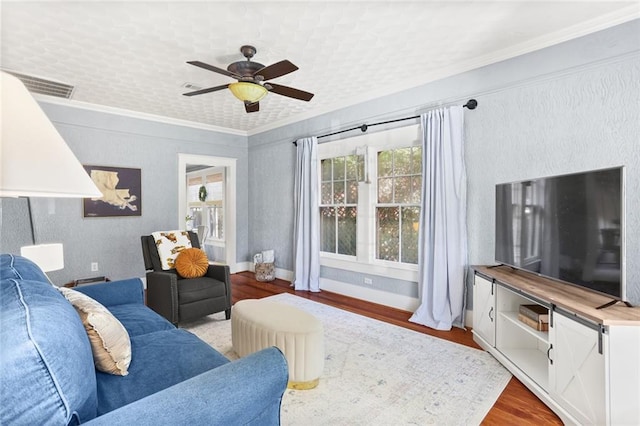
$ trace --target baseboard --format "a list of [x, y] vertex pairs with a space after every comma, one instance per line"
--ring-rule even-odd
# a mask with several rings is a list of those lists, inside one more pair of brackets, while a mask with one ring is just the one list
[[254, 271], [253, 268], [253, 263], [251, 262], [237, 262], [235, 267], [235, 271], [232, 271], [232, 273], [242, 272], [247, 271]]
[[418, 299], [375, 289], [363, 287], [324, 278], [320, 278], [320, 289], [375, 303], [407, 311], [414, 312], [419, 305]]
[[[321, 278], [321, 289], [380, 304], [412, 312], [416, 310], [420, 302], [416, 299], [400, 295], [396, 295], [378, 290], [365, 288], [323, 278]], [[275, 272], [276, 278], [291, 282], [293, 282], [294, 275], [293, 271], [288, 270], [276, 267]], [[240, 262], [236, 264], [236, 272], [242, 272], [246, 271], [255, 272], [254, 262]], [[465, 312], [465, 327], [473, 328], [473, 311], [468, 309]], [[143, 283], [147, 280], [143, 279]]]

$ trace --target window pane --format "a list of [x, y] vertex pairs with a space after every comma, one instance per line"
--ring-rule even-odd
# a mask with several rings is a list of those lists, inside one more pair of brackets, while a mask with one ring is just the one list
[[389, 203], [393, 201], [393, 178], [382, 178], [378, 180], [378, 203]]
[[412, 165], [411, 174], [421, 174], [422, 172], [422, 148], [420, 147], [413, 147], [412, 154]]
[[418, 264], [418, 246], [419, 224], [419, 219], [420, 207], [402, 207], [402, 254], [401, 262], [414, 264]]
[[356, 256], [356, 221], [357, 209], [354, 207], [337, 207], [338, 215], [338, 253], [341, 254]]
[[422, 181], [421, 176], [417, 176], [419, 177], [412, 177], [411, 180], [411, 190], [410, 203], [414, 203], [419, 204], [421, 199], [421, 187]]
[[335, 215], [335, 211], [333, 207], [320, 207], [321, 233], [321, 251], [335, 253], [336, 249], [335, 232], [336, 220]]
[[382, 151], [378, 153], [378, 176], [381, 177], [392, 176], [393, 168], [392, 155], [392, 151]]
[[358, 164], [359, 156], [354, 155], [346, 156], [346, 179], [351, 180], [359, 180], [358, 169]]
[[331, 182], [327, 182], [329, 183], [322, 183], [321, 196], [321, 204], [331, 204], [332, 202], [333, 197], [332, 190], [332, 186]]
[[199, 184], [190, 184], [188, 187], [188, 202], [199, 202], [198, 196], [199, 190], [200, 185], [201, 187], [201, 183], [197, 183]]
[[331, 181], [332, 177], [332, 160], [330, 159], [325, 159], [321, 161], [322, 182], [323, 181]]
[[397, 207], [382, 207], [377, 209], [377, 237], [376, 258], [384, 260], [399, 261], [399, 220]]
[[347, 184], [347, 196], [346, 203], [349, 204], [357, 204], [358, 198], [358, 182], [354, 180], [355, 181], [348, 181]]
[[212, 183], [208, 183], [205, 187], [207, 192], [206, 201], [209, 202], [216, 200], [222, 200], [224, 192], [222, 182], [216, 182]]
[[223, 207], [213, 206], [208, 208], [209, 214], [209, 220], [208, 224], [209, 230], [209, 236], [210, 236], [216, 239], [224, 239]]
[[189, 214], [192, 218], [191, 223], [191, 227], [194, 228], [202, 224], [202, 217], [201, 208], [199, 207], [191, 207], [189, 210]]
[[335, 180], [334, 185], [334, 198], [333, 203], [336, 204], [343, 204], [345, 201], [345, 185], [344, 181], [339, 182]]
[[405, 175], [409, 175], [411, 172], [411, 148], [403, 148], [394, 150], [394, 176]]
[[337, 157], [333, 159], [333, 180], [335, 181], [340, 180], [344, 180], [345, 178], [345, 157]]
[[394, 180], [395, 189], [394, 187], [394, 203], [409, 203], [411, 199], [411, 177], [397, 177]]

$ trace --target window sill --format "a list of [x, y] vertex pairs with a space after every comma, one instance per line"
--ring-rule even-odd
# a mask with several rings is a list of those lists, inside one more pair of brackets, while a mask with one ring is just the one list
[[383, 261], [372, 263], [356, 261], [355, 257], [350, 258], [334, 256], [325, 254], [320, 254], [320, 264], [323, 266], [366, 274], [375, 275], [409, 281], [418, 282], [418, 265], [389, 265], [390, 262], [383, 262]]

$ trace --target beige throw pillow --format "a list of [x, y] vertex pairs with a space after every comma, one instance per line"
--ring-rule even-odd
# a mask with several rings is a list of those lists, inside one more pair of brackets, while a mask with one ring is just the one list
[[175, 260], [181, 251], [192, 247], [188, 232], [183, 230], [173, 230], [175, 231], [153, 232], [152, 235], [155, 241], [162, 267], [163, 270], [175, 269]]
[[74, 306], [81, 319], [89, 338], [93, 354], [95, 367], [100, 371], [111, 374], [124, 376], [128, 374], [128, 370], [131, 360], [131, 345], [129, 336], [123, 325], [101, 304], [83, 293], [64, 287], [58, 287], [67, 300]]

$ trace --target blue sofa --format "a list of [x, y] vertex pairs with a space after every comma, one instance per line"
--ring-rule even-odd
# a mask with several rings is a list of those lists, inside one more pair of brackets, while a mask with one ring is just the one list
[[278, 348], [270, 348], [245, 358], [231, 362], [193, 334], [177, 328], [144, 305], [142, 282], [138, 278], [76, 288], [103, 304], [124, 325], [130, 336], [132, 356], [128, 376], [116, 376], [95, 370], [90, 344], [85, 329], [75, 309], [49, 281], [42, 271], [32, 262], [19, 256], [1, 254], [0, 262], [0, 425], [73, 425], [82, 423], [112, 425], [130, 424], [135, 425], [276, 425], [280, 423], [280, 407], [288, 376], [286, 360]]

